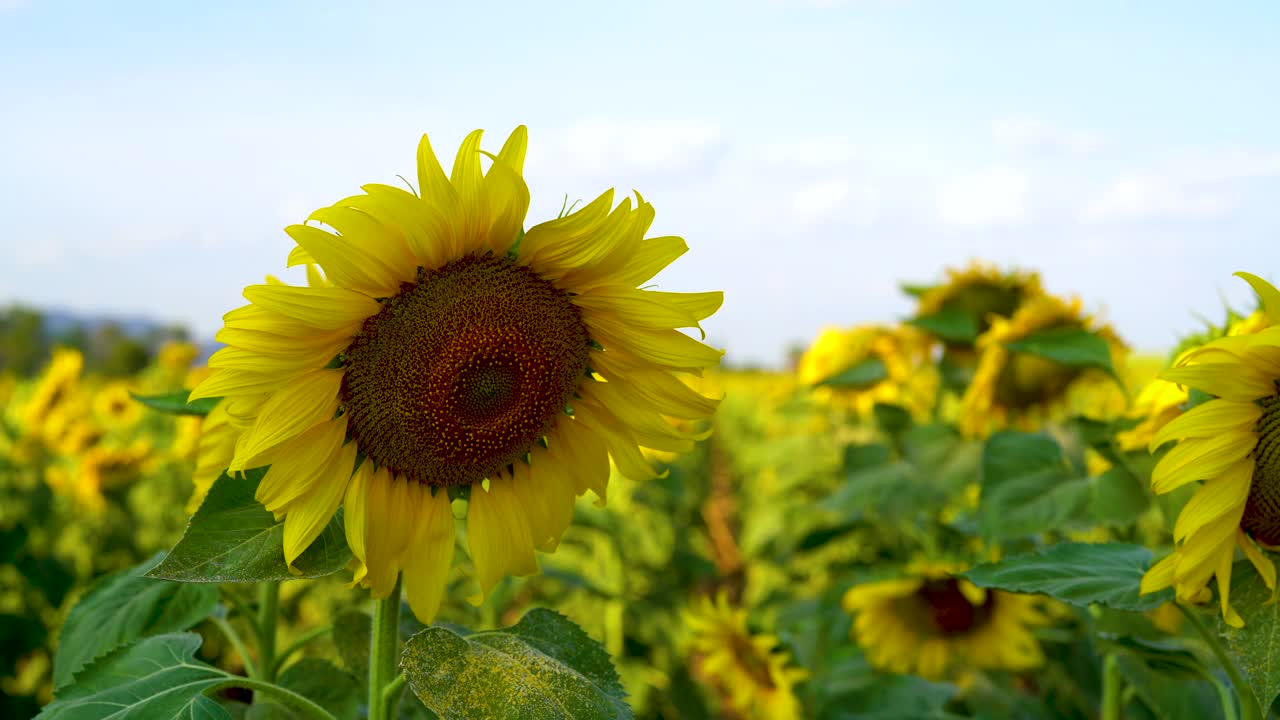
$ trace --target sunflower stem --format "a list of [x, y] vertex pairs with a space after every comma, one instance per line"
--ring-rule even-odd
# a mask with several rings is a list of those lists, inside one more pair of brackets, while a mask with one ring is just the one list
[[1178, 601], [1176, 605], [1210, 649], [1223, 667], [1233, 684], [1241, 706], [1241, 720], [1262, 720], [1263, 716], [1260, 705], [1254, 693], [1226, 652], [1218, 638], [1204, 623], [1196, 611], [1187, 607]]
[[398, 634], [401, 588], [399, 577], [389, 596], [377, 602], [373, 619], [370, 656], [369, 701], [368, 720], [388, 720], [388, 693], [384, 692], [389, 686], [393, 685], [397, 676]]
[[302, 712], [304, 717], [316, 720], [337, 720], [334, 716], [322, 707], [306, 697], [282, 687], [266, 682], [247, 678], [235, 677], [220, 683], [209, 689], [239, 688], [253, 691], [256, 700], [259, 695], [273, 697], [289, 707]]
[[248, 676], [252, 678], [257, 676], [258, 670], [240, 635], [225, 618], [214, 616], [210, 619], [221, 631], [235, 649], [241, 660]]
[[1122, 716], [1124, 683], [1120, 670], [1117, 657], [1114, 653], [1109, 653], [1105, 656], [1103, 664], [1101, 720], [1120, 720]]
[[279, 597], [279, 582], [264, 582], [259, 584], [259, 606], [258, 610], [259, 648], [258, 666], [263, 680], [269, 683], [273, 682], [275, 674], [276, 631]]

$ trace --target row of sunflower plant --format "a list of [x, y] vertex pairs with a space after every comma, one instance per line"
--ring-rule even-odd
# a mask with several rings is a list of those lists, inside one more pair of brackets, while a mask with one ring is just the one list
[[[1280, 630], [1270, 549], [1280, 536], [1273, 462], [1280, 355], [1280, 292], [1248, 274], [1261, 306], [1189, 336], [1168, 360], [1135, 357], [1115, 332], [1074, 300], [1046, 292], [1037, 274], [972, 263], [931, 286], [908, 286], [917, 310], [901, 323], [825, 330], [786, 373], [717, 370], [721, 353], [695, 338], [722, 295], [651, 290], [653, 278], [688, 249], [679, 236], [646, 237], [655, 211], [638, 193], [616, 203], [612, 191], [526, 230], [525, 128], [517, 128], [496, 153], [481, 151], [479, 130], [465, 139], [447, 175], [425, 136], [418, 148], [416, 185], [370, 185], [290, 227], [287, 265], [305, 268], [305, 286], [268, 279], [243, 291], [248, 304], [227, 312], [208, 366], [191, 369], [192, 351], [171, 347], [140, 377], [114, 385], [83, 376], [75, 354], [60, 350], [39, 379], [5, 390], [5, 558], [22, 577], [5, 616], [22, 643], [5, 696], [37, 696], [47, 718], [611, 718], [1192, 717], [1263, 718], [1280, 690], [1280, 665], [1268, 642]], [[86, 557], [51, 593], [47, 567]], [[102, 516], [113, 534], [86, 534]]]

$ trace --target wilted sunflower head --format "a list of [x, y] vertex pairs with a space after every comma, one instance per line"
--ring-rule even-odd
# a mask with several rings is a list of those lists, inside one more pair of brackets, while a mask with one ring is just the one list
[[929, 340], [925, 334], [906, 326], [890, 327], [874, 325], [865, 325], [846, 329], [825, 327], [797, 364], [797, 373], [801, 383], [815, 388], [815, 396], [819, 401], [861, 414], [869, 413], [877, 402], [902, 405], [920, 419], [931, 413], [937, 396], [938, 378], [929, 359]]
[[575, 496], [592, 489], [603, 500], [611, 462], [627, 477], [643, 480], [657, 475], [638, 447], [680, 452], [691, 449], [695, 434], [675, 428], [669, 420], [708, 418], [719, 401], [699, 395], [679, 379], [717, 364], [722, 354], [677, 329], [696, 328], [721, 305], [722, 293], [672, 293], [639, 289], [688, 248], [679, 237], [645, 238], [655, 211], [639, 194], [615, 205], [612, 190], [573, 213], [523, 230], [530, 195], [522, 177], [527, 132], [520, 126], [495, 155], [480, 150], [480, 130], [465, 139], [447, 176], [425, 135], [418, 149], [418, 189], [373, 184], [285, 230], [296, 243], [288, 264], [308, 266], [308, 288], [272, 283], [245, 288], [250, 304], [228, 313], [217, 339], [227, 345], [208, 360], [213, 372], [190, 397], [224, 397], [225, 432], [236, 437], [229, 465], [232, 472], [270, 465], [257, 490], [258, 500], [284, 520], [285, 554], [290, 564], [314, 540], [345, 497], [347, 539], [360, 565], [355, 578], [380, 598], [390, 593], [401, 570], [411, 608], [427, 622], [438, 610], [454, 550], [453, 498], [467, 498], [467, 540], [482, 595], [505, 575], [536, 572], [535, 549], [553, 550], [572, 516]]
[[730, 602], [723, 590], [713, 599], [707, 596], [699, 598], [684, 614], [686, 624], [691, 632], [690, 652], [698, 659], [698, 671], [715, 685], [739, 717], [763, 720], [798, 720], [801, 716], [801, 707], [794, 693], [794, 686], [808, 677], [808, 671], [790, 665], [790, 655], [778, 648], [779, 640], [775, 635], [751, 632], [748, 626], [748, 611]]
[[1149, 570], [1142, 582], [1142, 592], [1153, 592], [1172, 585], [1179, 600], [1202, 601], [1209, 597], [1208, 581], [1216, 576], [1223, 617], [1227, 623], [1240, 628], [1244, 621], [1229, 603], [1232, 566], [1237, 546], [1249, 558], [1268, 587], [1275, 589], [1275, 568], [1258, 547], [1280, 546], [1280, 341], [1280, 292], [1266, 281], [1247, 273], [1239, 273], [1260, 296], [1268, 326], [1248, 334], [1227, 335], [1184, 353], [1173, 368], [1161, 374], [1162, 379], [1202, 391], [1215, 397], [1182, 414], [1157, 431], [1149, 444], [1152, 451], [1169, 442], [1178, 441], [1158, 462], [1152, 473], [1152, 487], [1156, 493], [1167, 493], [1191, 482], [1204, 481], [1179, 514], [1174, 529], [1175, 551]]
[[964, 570], [964, 565], [945, 563], [918, 563], [906, 571], [904, 577], [855, 585], [844, 594], [843, 608], [855, 616], [851, 636], [864, 649], [870, 662], [878, 668], [901, 674], [915, 674], [930, 680], [958, 677], [973, 669], [1020, 671], [1031, 669], [1043, 663], [1043, 655], [1032, 629], [1050, 622], [1042, 609], [1043, 600], [1034, 596], [980, 588], [955, 574]]
[[1081, 331], [1105, 342], [1110, 363], [1118, 373], [1123, 368], [1127, 348], [1108, 326], [1101, 326], [1082, 312], [1079, 299], [1068, 301], [1047, 295], [1031, 300], [1007, 319], [996, 318], [991, 327], [977, 342], [980, 357], [977, 370], [961, 401], [959, 428], [968, 435], [980, 437], [1006, 427], [1034, 430], [1045, 420], [1067, 412], [1102, 418], [1121, 413], [1125, 406], [1124, 390], [1102, 369], [1069, 365], [1032, 350], [1025, 343], [1057, 333]]

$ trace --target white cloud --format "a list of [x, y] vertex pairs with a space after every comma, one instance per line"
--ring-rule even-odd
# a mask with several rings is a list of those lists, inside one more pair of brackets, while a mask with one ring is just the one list
[[1093, 133], [1059, 127], [1032, 116], [1016, 116], [995, 121], [992, 128], [993, 139], [999, 144], [1019, 150], [1059, 152], [1070, 154], [1084, 154], [1097, 149], [1102, 143], [1101, 139]]
[[1221, 191], [1180, 182], [1162, 176], [1134, 174], [1116, 179], [1107, 189], [1085, 206], [1081, 216], [1085, 222], [1155, 220], [1201, 220], [1221, 217], [1235, 208], [1235, 202], [1229, 195]]
[[790, 196], [790, 207], [793, 213], [802, 219], [811, 220], [828, 215], [839, 208], [849, 195], [849, 182], [844, 179], [830, 179], [811, 184], [792, 192]]
[[711, 169], [722, 154], [724, 139], [719, 125], [695, 121], [641, 123], [596, 119], [571, 126], [553, 135], [548, 143], [530, 147], [527, 164], [547, 174], [595, 177], [619, 175], [672, 178], [703, 174]]
[[940, 220], [945, 224], [970, 226], [995, 224], [1020, 220], [1026, 217], [1025, 203], [1029, 183], [1024, 173], [1014, 168], [995, 167], [953, 180], [942, 187], [938, 193], [937, 206]]
[[765, 145], [760, 154], [766, 166], [777, 168], [790, 168], [806, 170], [828, 170], [849, 165], [857, 155], [856, 148], [849, 138], [838, 136], [825, 136], [772, 142]]
[[14, 11], [23, 6], [28, 4], [28, 0], [0, 0], [0, 13], [4, 13]]

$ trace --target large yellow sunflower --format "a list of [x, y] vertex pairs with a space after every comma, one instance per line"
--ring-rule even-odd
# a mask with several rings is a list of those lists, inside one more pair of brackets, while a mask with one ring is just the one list
[[[825, 327], [799, 360], [797, 370], [800, 382], [815, 387], [815, 395], [819, 401], [864, 415], [870, 412], [876, 403], [898, 404], [906, 408], [918, 419], [928, 416], [936, 402], [939, 380], [928, 357], [929, 341], [925, 334], [913, 328], [866, 325], [848, 329]], [[821, 386], [854, 367], [869, 369], [873, 362], [877, 371], [869, 375], [870, 381], [857, 387]]]
[[256, 496], [284, 522], [284, 549], [289, 564], [310, 544], [344, 501], [347, 539], [359, 564], [355, 579], [381, 598], [390, 594], [401, 570], [410, 607], [423, 622], [436, 616], [454, 554], [453, 498], [467, 499], [466, 542], [482, 597], [506, 574], [527, 575], [538, 570], [534, 550], [554, 550], [573, 513], [574, 498], [590, 489], [603, 499], [612, 461], [624, 477], [641, 480], [657, 476], [638, 446], [681, 452], [692, 447], [694, 435], [675, 429], [667, 418], [708, 418], [719, 402], [694, 393], [678, 376], [716, 365], [722, 354], [676, 329], [695, 328], [722, 303], [722, 292], [674, 293], [637, 289], [688, 249], [681, 237], [644, 238], [655, 212], [638, 194], [615, 205], [611, 190], [572, 214], [522, 230], [530, 196], [521, 176], [528, 134], [520, 126], [495, 156], [480, 150], [480, 130], [466, 137], [447, 177], [425, 135], [418, 149], [419, 193], [376, 184], [309, 217], [337, 231], [301, 224], [285, 229], [296, 243], [288, 264], [313, 264], [308, 288], [266, 283], [245, 288], [250, 304], [228, 313], [217, 339], [228, 344], [209, 359], [213, 372], [190, 397], [223, 397], [229, 425], [240, 432], [229, 465], [232, 472], [269, 465]]
[[878, 668], [900, 674], [915, 674], [930, 680], [962, 677], [972, 669], [1017, 671], [1031, 669], [1043, 663], [1043, 655], [1032, 628], [1049, 623], [1041, 597], [980, 588], [964, 579], [953, 577], [965, 567], [948, 563], [918, 563], [909, 568], [905, 577], [856, 585], [847, 591], [842, 602], [844, 609], [856, 616], [850, 634], [863, 648], [869, 661]]
[[750, 632], [747, 623], [747, 610], [731, 605], [726, 594], [722, 592], [715, 599], [703, 596], [684, 614], [686, 623], [692, 632], [691, 649], [700, 659], [699, 670], [723, 692], [731, 708], [743, 719], [776, 720], [799, 720], [802, 710], [794, 692], [795, 685], [808, 677], [808, 672], [802, 668], [789, 667], [790, 655], [778, 649], [779, 639], [773, 635]]
[[1026, 303], [1009, 318], [993, 318], [991, 328], [976, 341], [980, 357], [974, 378], [962, 397], [959, 412], [959, 427], [966, 435], [979, 437], [1003, 428], [1034, 430], [1045, 420], [1067, 412], [1101, 418], [1113, 416], [1123, 411], [1126, 402], [1123, 391], [1103, 370], [1071, 367], [1034, 354], [1011, 349], [1008, 344], [1042, 331], [1071, 328], [1093, 331], [1106, 341], [1110, 349], [1110, 359], [1117, 372], [1122, 372], [1127, 349], [1108, 326], [1098, 327], [1093, 319], [1083, 313], [1079, 299], [1067, 301], [1046, 294]]
[[1195, 602], [1208, 599], [1207, 581], [1216, 575], [1222, 614], [1226, 622], [1239, 628], [1244, 622], [1230, 604], [1230, 578], [1237, 546], [1254, 565], [1268, 587], [1275, 588], [1276, 568], [1260, 551], [1280, 544], [1280, 398], [1280, 292], [1266, 281], [1244, 272], [1236, 274], [1246, 280], [1261, 298], [1268, 326], [1255, 332], [1222, 337], [1184, 354], [1173, 368], [1161, 374], [1162, 379], [1195, 388], [1216, 397], [1178, 416], [1155, 434], [1149, 446], [1153, 451], [1167, 442], [1178, 441], [1157, 464], [1152, 473], [1152, 487], [1156, 493], [1166, 493], [1191, 482], [1205, 481], [1179, 513], [1174, 530], [1175, 551], [1151, 568], [1142, 580], [1144, 594], [1173, 586], [1178, 599]]

